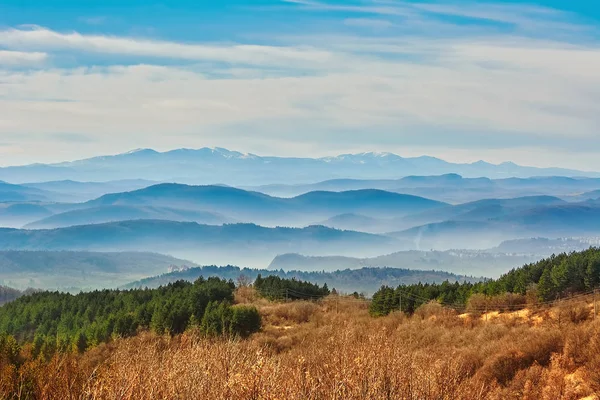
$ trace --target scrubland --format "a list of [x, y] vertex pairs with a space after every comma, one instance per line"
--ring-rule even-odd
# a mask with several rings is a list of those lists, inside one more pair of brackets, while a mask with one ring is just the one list
[[5, 350], [0, 360], [0, 398], [7, 399], [350, 399], [587, 399], [597, 399], [600, 392], [600, 318], [594, 320], [588, 299], [564, 304], [559, 307], [534, 309], [510, 313], [493, 312], [486, 315], [459, 314], [433, 303], [420, 307], [413, 316], [397, 313], [375, 319], [368, 314], [368, 302], [348, 297], [330, 296], [319, 302], [301, 302], [277, 303], [258, 298], [251, 288], [238, 288], [236, 302], [257, 305], [263, 317], [263, 330], [245, 340], [206, 338], [194, 329], [173, 337], [141, 332], [133, 338], [114, 340], [79, 354], [59, 354], [49, 360], [29, 358], [27, 345], [13, 355]]

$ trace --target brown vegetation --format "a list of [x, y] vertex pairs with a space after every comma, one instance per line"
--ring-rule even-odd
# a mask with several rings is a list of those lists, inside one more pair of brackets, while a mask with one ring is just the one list
[[[206, 339], [194, 332], [174, 337], [158, 337], [149, 333], [99, 346], [81, 355], [61, 355], [49, 361], [26, 361], [16, 370], [6, 359], [15, 355], [2, 355], [0, 359], [0, 398], [71, 399], [399, 399], [593, 399], [600, 390], [600, 320], [593, 320], [586, 303], [564, 305], [559, 309], [521, 314], [507, 313], [486, 321], [479, 316], [457, 314], [434, 303], [426, 304], [411, 317], [396, 313], [380, 318], [370, 318], [366, 301], [331, 296], [321, 302], [270, 303], [263, 300], [255, 301], [264, 317], [264, 329], [247, 340]], [[246, 289], [237, 297], [249, 303], [255, 297]]]

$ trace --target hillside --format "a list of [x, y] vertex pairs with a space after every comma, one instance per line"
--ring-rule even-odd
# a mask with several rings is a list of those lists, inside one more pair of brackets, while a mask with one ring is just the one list
[[241, 275], [253, 281], [259, 275], [266, 276], [275, 276], [286, 279], [296, 279], [320, 285], [327, 284], [329, 288], [334, 288], [340, 291], [350, 293], [354, 292], [373, 293], [384, 284], [408, 284], [422, 282], [464, 281], [475, 282], [482, 278], [466, 277], [440, 271], [413, 270], [396, 268], [366, 268], [339, 270], [328, 272], [315, 271], [311, 272], [298, 270], [288, 271], [265, 269], [253, 269], [230, 266], [224, 267], [206, 266], [178, 271], [144, 279], [127, 284], [122, 288], [141, 288], [146, 287], [153, 288], [180, 280], [193, 281], [201, 276], [237, 280]]
[[0, 229], [0, 250], [82, 250], [105, 251], [149, 251], [175, 255], [208, 264], [242, 263], [246, 265], [264, 266], [278, 254], [290, 252], [305, 252], [313, 254], [334, 254], [343, 251], [353, 256], [365, 256], [379, 254], [398, 248], [399, 242], [387, 237], [348, 231], [341, 231], [319, 226], [312, 226], [305, 228], [267, 228], [251, 224], [236, 224], [217, 226], [192, 223], [153, 220], [139, 220], [80, 226], [47, 230], [32, 230]]
[[82, 289], [94, 289], [119, 286], [128, 282], [148, 276], [167, 272], [171, 266], [195, 266], [190, 262], [159, 254], [134, 252], [115, 253], [80, 252], [68, 251], [0, 251], [0, 284], [23, 289], [30, 287], [45, 289], [60, 289], [76, 291]]
[[462, 312], [481, 312], [489, 310], [507, 310], [514, 311], [535, 306], [542, 306], [595, 293], [600, 289], [600, 249], [593, 247], [580, 252], [563, 253], [513, 269], [498, 278], [477, 282], [445, 282], [441, 284], [425, 284], [401, 285], [394, 289], [384, 286], [374, 294], [371, 309], [372, 315], [386, 315], [394, 311], [413, 312], [420, 306], [430, 301], [435, 301], [443, 305]]

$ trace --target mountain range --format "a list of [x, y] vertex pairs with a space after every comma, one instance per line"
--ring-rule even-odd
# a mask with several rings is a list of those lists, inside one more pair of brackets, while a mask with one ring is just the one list
[[529, 196], [557, 196], [569, 201], [580, 201], [600, 198], [600, 178], [573, 178], [557, 176], [521, 178], [491, 179], [486, 177], [472, 178], [467, 178], [457, 174], [446, 174], [437, 176], [409, 176], [398, 179], [372, 179], [368, 180], [354, 179], [337, 179], [308, 184], [278, 184], [250, 187], [244, 188], [276, 196], [291, 197], [313, 191], [340, 191], [370, 189], [376, 189], [419, 196], [455, 204], [487, 199], [506, 199]]
[[260, 185], [284, 182], [293, 184], [340, 178], [371, 179], [393, 179], [413, 175], [437, 175], [453, 173], [472, 178], [484, 176], [491, 178], [546, 176], [577, 176], [600, 177], [598, 173], [555, 168], [538, 168], [522, 166], [509, 162], [496, 165], [482, 161], [464, 164], [455, 164], [429, 156], [406, 158], [390, 153], [375, 153], [345, 154], [334, 157], [312, 158], [291, 158], [262, 156], [242, 153], [221, 148], [203, 148], [199, 149], [180, 149], [164, 152], [147, 149], [141, 149], [117, 155], [95, 157], [76, 161], [53, 164], [38, 164], [0, 168], [0, 179], [14, 183], [72, 180], [81, 181], [106, 181], [136, 179], [156, 181], [172, 181], [197, 184]]
[[233, 266], [220, 267], [214, 266], [197, 267], [146, 278], [123, 286], [124, 289], [139, 288], [155, 288], [178, 280], [194, 281], [200, 277], [216, 277], [236, 281], [241, 275], [253, 281], [259, 274], [263, 277], [270, 276], [277, 276], [287, 279], [296, 279], [322, 285], [327, 284], [329, 288], [345, 293], [359, 292], [370, 296], [383, 285], [394, 286], [415, 284], [419, 282], [424, 283], [440, 283], [447, 280], [451, 282], [464, 281], [474, 282], [482, 280], [482, 278], [467, 277], [440, 271], [425, 271], [396, 268], [365, 268], [328, 271], [290, 271], [241, 268]]
[[384, 236], [348, 231], [341, 231], [320, 226], [311, 226], [304, 228], [268, 228], [250, 224], [235, 224], [218, 226], [193, 223], [158, 220], [140, 220], [52, 229], [29, 230], [19, 229], [0, 229], [0, 250], [73, 250], [112, 251], [152, 251], [190, 259], [202, 264], [222, 264], [228, 260], [239, 264], [265, 266], [278, 254], [293, 252], [321, 255], [343, 253], [360, 257], [377, 255], [397, 249], [401, 244], [399, 240]]
[[105, 195], [95, 200], [80, 204], [65, 206], [66, 210], [28, 225], [27, 228], [50, 228], [127, 220], [146, 219], [162, 219], [176, 221], [185, 221], [216, 225], [234, 221], [249, 222], [264, 225], [306, 226], [322, 219], [349, 212], [358, 212], [375, 217], [399, 217], [444, 206], [448, 204], [414, 196], [375, 190], [363, 190], [343, 192], [313, 192], [292, 198], [277, 198], [260, 193], [222, 186], [192, 186], [177, 184], [160, 184], [135, 191]]

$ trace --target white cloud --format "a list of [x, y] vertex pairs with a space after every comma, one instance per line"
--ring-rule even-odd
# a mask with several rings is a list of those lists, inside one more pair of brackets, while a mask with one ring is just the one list
[[8, 48], [29, 49], [43, 49], [47, 51], [61, 50], [129, 56], [165, 58], [182, 60], [211, 61], [240, 64], [275, 66], [307, 66], [330, 62], [332, 57], [331, 53], [313, 48], [303, 47], [288, 47], [260, 45], [244, 45], [238, 44], [222, 45], [189, 44], [156, 40], [100, 35], [83, 35], [76, 32], [62, 33], [39, 27], [32, 29], [9, 29], [0, 31], [0, 45]]
[[42, 52], [28, 52], [16, 51], [0, 50], [0, 65], [7, 66], [29, 66], [39, 64], [44, 62], [47, 58], [47, 54]]

